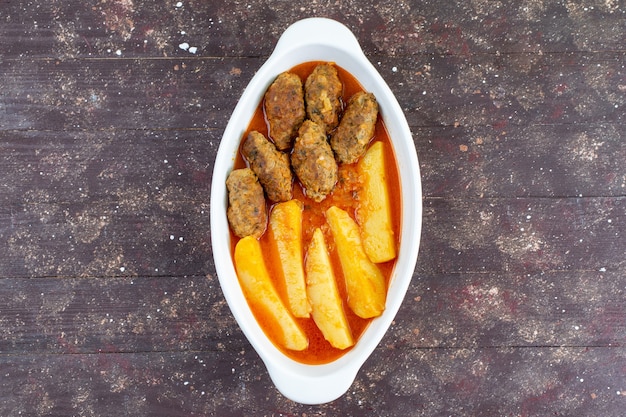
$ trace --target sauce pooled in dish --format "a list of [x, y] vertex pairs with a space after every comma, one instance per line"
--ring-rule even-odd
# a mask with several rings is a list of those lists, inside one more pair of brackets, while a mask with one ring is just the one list
[[[276, 77], [289, 96], [282, 97], [273, 82], [259, 105], [243, 137], [238, 156], [228, 180], [240, 170], [247, 170], [243, 178], [252, 183], [249, 171], [263, 184], [265, 199], [260, 203], [257, 191], [246, 201], [233, 195], [232, 201], [247, 210], [244, 219], [237, 219], [237, 213], [230, 215], [233, 259], [238, 252], [258, 254], [242, 256], [236, 263], [239, 279], [252, 312], [269, 339], [287, 356], [302, 363], [319, 364], [334, 361], [356, 344], [369, 323], [383, 312], [387, 288], [395, 265], [397, 249], [400, 243], [401, 202], [389, 196], [400, 196], [399, 176], [392, 145], [377, 106], [375, 97], [366, 91], [350, 73], [330, 62], [306, 62]], [[276, 105], [294, 102], [297, 109], [284, 110], [291, 120], [278, 136], [271, 120], [277, 119]], [[257, 222], [252, 237], [239, 233], [234, 226], [248, 223], [247, 217]], [[245, 286], [252, 282], [253, 288], [262, 288], [267, 298], [258, 301], [256, 291], [247, 291]], [[228, 186], [229, 195], [237, 191], [237, 185]], [[242, 281], [242, 273], [246, 274], [247, 284]], [[285, 169], [285, 161], [289, 161], [289, 170]], [[249, 204], [260, 204], [255, 210]]]

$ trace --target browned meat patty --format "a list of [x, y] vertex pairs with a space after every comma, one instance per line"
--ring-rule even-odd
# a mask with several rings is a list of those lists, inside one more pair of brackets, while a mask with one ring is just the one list
[[267, 212], [264, 195], [262, 187], [253, 171], [248, 168], [244, 168], [231, 171], [226, 181], [229, 204], [227, 210], [227, 217], [231, 228], [236, 235], [241, 238], [248, 236], [260, 237], [264, 233], [267, 223]]
[[270, 127], [269, 131], [269, 135], [279, 150], [285, 150], [291, 147], [292, 142], [296, 135], [298, 130], [305, 118], [305, 113], [304, 94], [302, 82], [299, 76], [290, 72], [285, 72], [278, 75], [278, 76], [266, 91], [264, 103], [265, 113]]
[[305, 189], [306, 195], [317, 202], [324, 200], [327, 195], [333, 190], [337, 179], [337, 174], [338, 168], [331, 148], [327, 140], [326, 134], [322, 126], [310, 120], [306, 120], [299, 130], [298, 135], [295, 141], [291, 157], [292, 166], [298, 178]]
[[324, 127], [326, 133], [330, 133], [333, 129], [337, 127], [341, 110], [341, 99], [343, 86], [338, 76], [336, 68], [330, 64], [319, 64], [307, 78], [305, 85], [305, 95], [307, 115], [309, 119], [319, 124]]
[[364, 92], [358, 92], [352, 96], [347, 105], [346, 110], [337, 129], [332, 136], [330, 143], [338, 161], [341, 163], [355, 163], [365, 152], [368, 144], [374, 134], [378, 111], [378, 104], [373, 94]]
[[247, 137], [242, 147], [242, 153], [249, 163], [251, 168], [257, 176], [264, 189], [269, 199], [275, 202], [289, 201], [292, 197], [292, 175], [290, 167], [289, 155], [276, 149], [275, 145], [268, 140], [264, 135], [257, 131], [251, 131]]

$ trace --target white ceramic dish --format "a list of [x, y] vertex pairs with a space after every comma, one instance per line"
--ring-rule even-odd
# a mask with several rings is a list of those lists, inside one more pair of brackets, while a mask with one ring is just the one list
[[[349, 389], [359, 369], [377, 346], [394, 318], [402, 302], [414, 272], [420, 241], [422, 210], [421, 182], [418, 161], [410, 130], [401, 108], [387, 84], [364, 55], [356, 38], [347, 27], [335, 21], [322, 18], [311, 18], [296, 22], [284, 32], [271, 55], [254, 76], [243, 93], [224, 132], [217, 154], [212, 179], [210, 218], [212, 246], [216, 269], [223, 293], [238, 324], [264, 363], [272, 380], [279, 391], [289, 399], [304, 404], [318, 404], [331, 401], [341, 396]], [[275, 347], [258, 325], [241, 291], [232, 260], [229, 229], [226, 215], [227, 201], [226, 179], [233, 166], [240, 141], [265, 91], [278, 74], [307, 61], [331, 61], [348, 71], [369, 91], [375, 95], [394, 148], [400, 174], [402, 206], [401, 242], [396, 266], [390, 281], [386, 309], [381, 316], [373, 320], [352, 350], [333, 362], [321, 365], [306, 365], [288, 358]]]

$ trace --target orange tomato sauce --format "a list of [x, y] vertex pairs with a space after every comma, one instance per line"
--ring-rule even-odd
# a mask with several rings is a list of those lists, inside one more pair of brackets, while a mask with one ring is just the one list
[[[356, 343], [372, 319], [363, 319], [355, 315], [348, 306], [344, 278], [339, 259], [324, 213], [329, 207], [336, 205], [349, 213], [355, 219], [355, 211], [358, 205], [355, 193], [361, 185], [355, 164], [339, 164], [338, 181], [332, 193], [321, 202], [317, 203], [307, 197], [302, 187], [294, 175], [293, 198], [303, 202], [303, 250], [306, 251], [315, 229], [319, 227], [323, 232], [333, 266], [339, 292], [342, 298], [349, 325]], [[325, 340], [312, 318], [295, 318], [309, 339], [309, 347], [303, 351], [294, 351], [286, 349], [276, 342], [273, 335], [277, 330], [270, 327], [264, 313], [253, 309], [253, 314], [268, 337], [287, 356], [299, 362], [307, 364], [321, 364], [330, 362], [338, 358], [351, 349], [340, 350], [333, 347]], [[379, 113], [372, 142], [381, 141], [385, 144], [386, 166], [386, 178], [391, 204], [394, 234], [396, 238], [396, 248], [400, 243], [401, 207], [399, 174], [392, 145], [384, 123]], [[275, 286], [283, 301], [287, 305], [286, 287], [281, 275], [278, 256], [269, 244], [267, 231], [260, 239], [266, 266]], [[335, 65], [343, 85], [342, 103], [344, 107], [352, 95], [364, 89], [352, 75], [341, 67]], [[261, 100], [243, 137], [242, 142], [251, 130], [256, 130], [268, 137], [268, 127], [263, 108], [263, 100]], [[313, 61], [294, 66], [290, 71], [300, 76], [303, 83], [319, 62]], [[377, 264], [384, 276], [388, 285], [396, 260]], [[234, 165], [234, 169], [246, 167], [247, 163], [239, 151]], [[234, 254], [234, 248], [239, 239], [231, 232], [231, 254]], [[270, 214], [272, 203], [266, 200]]]

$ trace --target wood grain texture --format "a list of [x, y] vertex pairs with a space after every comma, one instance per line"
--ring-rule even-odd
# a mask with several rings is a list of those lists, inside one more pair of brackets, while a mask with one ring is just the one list
[[[371, 415], [384, 416], [621, 416], [626, 406], [626, 81], [626, 9], [620, 1], [519, 0], [507, 3], [481, 0], [444, 2], [352, 1], [156, 1], [140, 2], [129, 0], [35, 1], [0, 4], [0, 328], [0, 415], [5, 416], [281, 416]], [[211, 248], [209, 221], [211, 175], [220, 137], [243, 90], [289, 24], [310, 16], [331, 17], [347, 25], [397, 97], [409, 123], [421, 166], [424, 212], [421, 249], [411, 285], [395, 321], [346, 394], [330, 404], [305, 406], [288, 401], [275, 390], [263, 365], [239, 329], [220, 291]]]
[[346, 395], [331, 403], [312, 407], [293, 403], [285, 399], [273, 388], [258, 357], [250, 351], [224, 351], [137, 353], [132, 355], [115, 353], [40, 356], [23, 354], [8, 361], [6, 357], [0, 358], [0, 367], [3, 377], [0, 384], [6, 400], [0, 407], [4, 415], [93, 415], [106, 416], [133, 415], [166, 416], [247, 415], [268, 416], [293, 415], [299, 416], [360, 415], [396, 416], [453, 415], [491, 416], [496, 415], [620, 415], [623, 409], [623, 368], [626, 364], [623, 349], [586, 347], [436, 349], [400, 349], [387, 346], [376, 350]]

